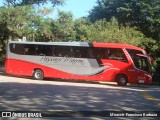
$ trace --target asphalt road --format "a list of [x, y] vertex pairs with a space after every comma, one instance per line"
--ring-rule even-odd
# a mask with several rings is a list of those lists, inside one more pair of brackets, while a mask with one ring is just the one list
[[[61, 81], [53, 79], [51, 80], [33, 80], [29, 78], [15, 77], [7, 75], [3, 72], [4, 68], [1, 68], [0, 73], [0, 111], [51, 111], [56, 110], [65, 111], [69, 110], [74, 111], [160, 111], [160, 86], [152, 85], [129, 85], [125, 87], [120, 87], [115, 84], [99, 84], [84, 82], [65, 81], [65, 80]], [[155, 117], [150, 117], [149, 119], [155, 119]]]

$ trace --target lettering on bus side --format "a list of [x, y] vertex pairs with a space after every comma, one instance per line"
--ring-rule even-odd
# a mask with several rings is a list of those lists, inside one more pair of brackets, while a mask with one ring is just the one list
[[63, 62], [67, 62], [73, 64], [73, 65], [77, 64], [84, 65], [85, 64], [84, 60], [76, 59], [75, 59], [71, 57], [63, 57]]
[[67, 56], [60, 58], [61, 57], [47, 56], [43, 55], [45, 56], [41, 56], [43, 57], [39, 60], [42, 61], [43, 61], [47, 63], [50, 62], [58, 63], [62, 62], [67, 63], [74, 65], [76, 64], [80, 65], [84, 65], [85, 64], [84, 60], [76, 59], [71, 57], [67, 57]]
[[62, 61], [62, 58], [59, 58], [51, 56], [44, 56], [46, 55], [42, 56], [41, 60], [39, 61], [43, 61], [47, 63], [50, 62], [58, 63]]

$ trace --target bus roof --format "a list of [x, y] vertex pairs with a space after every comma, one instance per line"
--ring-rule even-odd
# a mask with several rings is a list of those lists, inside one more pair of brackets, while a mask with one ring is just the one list
[[115, 48], [124, 48], [131, 49], [140, 50], [144, 50], [140, 48], [132, 45], [127, 44], [113, 43], [104, 43], [92, 42], [94, 43], [88, 42], [31, 42], [17, 41], [9, 41], [9, 43], [13, 43], [26, 44], [30, 44], [45, 45], [43, 44], [47, 45], [51, 45], [66, 46], [76, 46], [91, 47], [101, 47], [106, 48], [104, 47]]
[[84, 46], [89, 47], [89, 43], [85, 42], [30, 42], [26, 41], [28, 42], [20, 41], [9, 41], [9, 43], [13, 43], [26, 44], [31, 44], [44, 45], [52, 45], [65, 46]]
[[117, 48], [125, 48], [130, 49], [143, 50], [142, 48], [135, 46], [127, 44], [115, 43], [98, 43], [97, 42], [93, 43], [94, 45], [94, 47], [104, 47]]

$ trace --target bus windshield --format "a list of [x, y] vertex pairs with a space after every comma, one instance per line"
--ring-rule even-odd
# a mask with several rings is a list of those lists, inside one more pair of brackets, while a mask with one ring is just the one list
[[150, 63], [151, 59], [150, 61], [149, 59], [143, 52], [143, 51], [128, 49], [126, 49], [127, 51], [130, 55], [136, 68], [138, 68], [139, 69], [147, 72], [150, 73], [152, 72], [151, 67], [151, 61]]
[[136, 55], [136, 58], [137, 59], [133, 60], [135, 67], [141, 70], [145, 71], [149, 73], [151, 73], [151, 67], [150, 62], [148, 58], [149, 57]]

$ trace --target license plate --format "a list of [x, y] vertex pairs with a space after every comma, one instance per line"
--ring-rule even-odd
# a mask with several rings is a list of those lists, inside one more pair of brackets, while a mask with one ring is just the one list
[[139, 80], [139, 83], [144, 83], [146, 81], [144, 80]]

